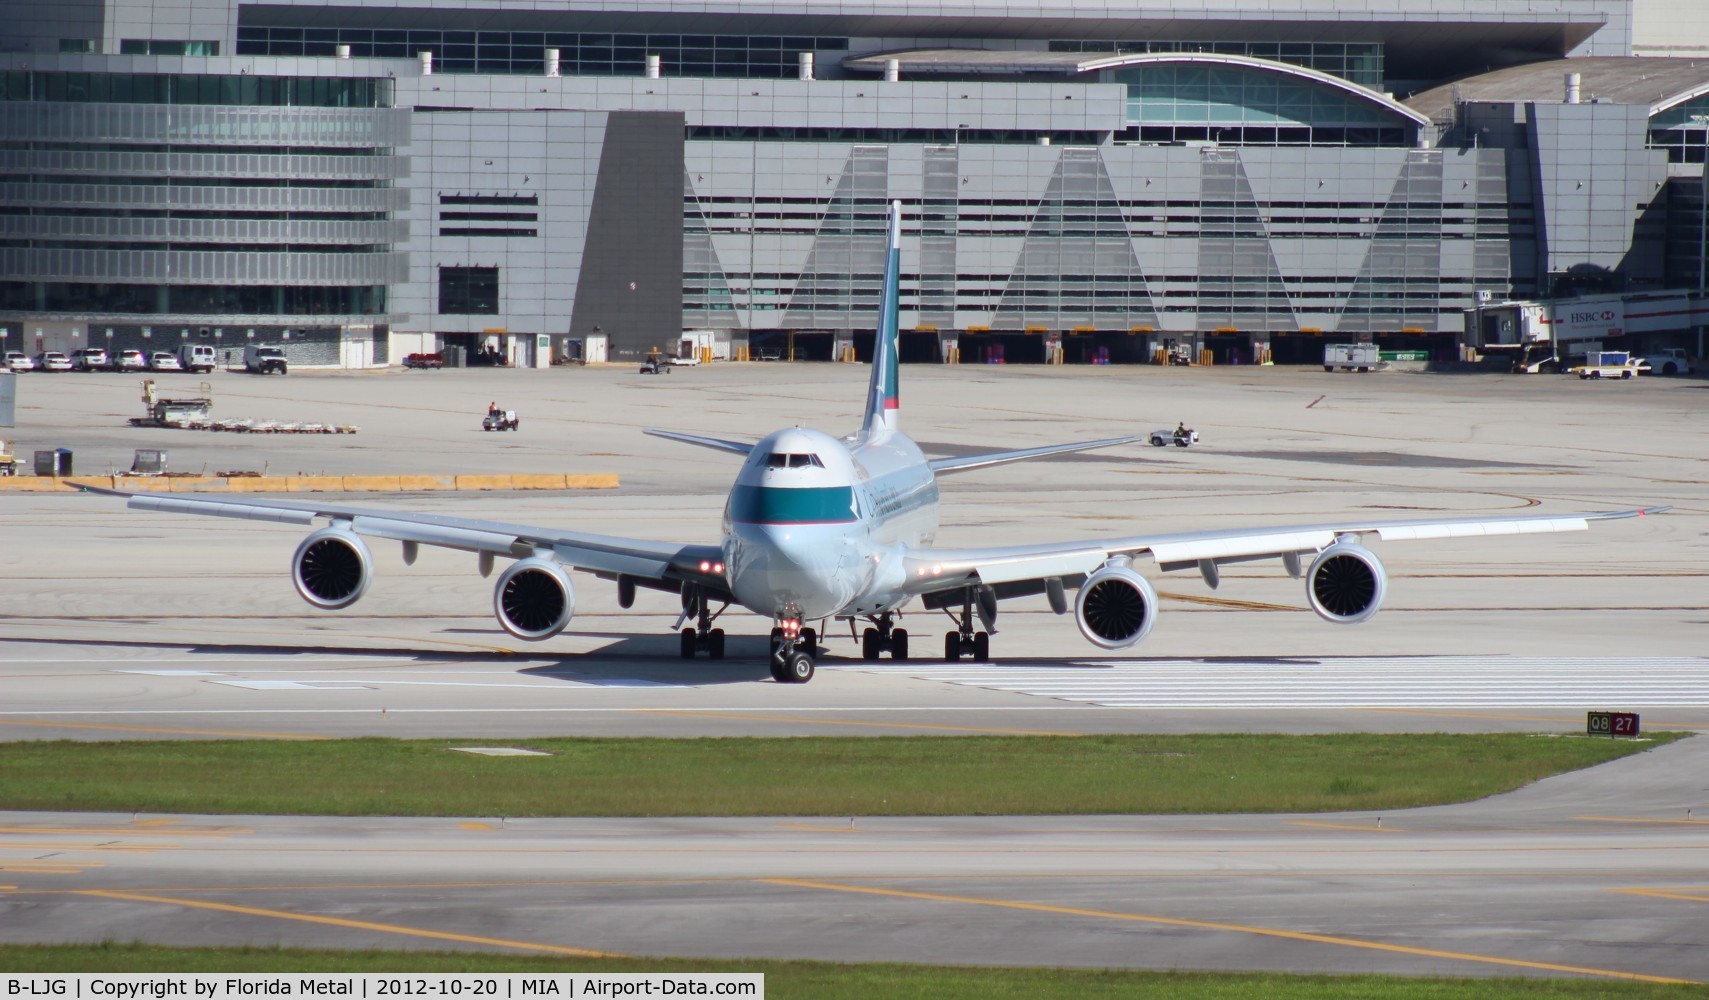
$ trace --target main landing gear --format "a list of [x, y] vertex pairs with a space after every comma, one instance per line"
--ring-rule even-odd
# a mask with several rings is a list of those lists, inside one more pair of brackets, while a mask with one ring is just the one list
[[770, 673], [778, 683], [805, 683], [811, 680], [815, 671], [814, 654], [817, 649], [817, 633], [812, 627], [803, 627], [799, 618], [787, 615], [779, 617], [779, 624], [771, 630]]
[[975, 610], [974, 606], [975, 592], [969, 588], [964, 599], [964, 605], [958, 621], [958, 630], [945, 632], [944, 660], [952, 662], [958, 661], [964, 656], [971, 656], [973, 661], [982, 663], [990, 660], [988, 631], [974, 631]]
[[680, 634], [680, 654], [683, 659], [694, 659], [699, 651], [705, 651], [710, 659], [721, 660], [725, 655], [725, 631], [711, 626], [729, 605], [723, 605], [715, 612], [710, 611], [710, 603], [704, 592], [697, 587], [683, 592], [683, 617], [693, 614], [696, 618], [696, 627], [682, 627]]
[[893, 627], [893, 616], [889, 612], [868, 618], [874, 625], [864, 630], [861, 637], [861, 658], [866, 661], [876, 661], [884, 651], [888, 651], [894, 660], [903, 661], [909, 659], [909, 638], [907, 630]]

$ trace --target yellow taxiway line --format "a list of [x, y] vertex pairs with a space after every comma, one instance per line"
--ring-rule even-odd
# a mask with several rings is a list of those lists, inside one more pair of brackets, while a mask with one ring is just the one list
[[236, 914], [304, 922], [352, 929], [373, 931], [468, 944], [474, 944], [589, 958], [624, 958], [628, 956], [617, 953], [567, 947], [535, 942], [525, 942], [446, 932], [389, 924], [213, 902], [108, 890], [85, 890], [76, 894], [105, 898], [205, 909]]
[[760, 879], [763, 883], [790, 887], [964, 904], [1055, 914], [1247, 934], [1434, 958], [1656, 983], [1695, 985], [1697, 981], [1647, 975], [1636, 973], [1413, 947], [1359, 939], [1271, 928], [1130, 913], [1085, 909], [1027, 902], [950, 895], [855, 885], [816, 882], [784, 878]]
[[130, 732], [172, 735], [205, 736], [296, 741], [313, 741], [328, 740], [334, 738], [320, 735], [270, 733], [259, 732], [150, 727], [103, 724], [18, 720], [0, 718], [0, 725], [23, 726], [64, 729], [75, 729]]

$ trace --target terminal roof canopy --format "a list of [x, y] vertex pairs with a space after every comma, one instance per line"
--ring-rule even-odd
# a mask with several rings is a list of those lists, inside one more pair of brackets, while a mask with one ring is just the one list
[[1453, 121], [1456, 102], [1491, 103], [1562, 102], [1567, 73], [1581, 74], [1581, 101], [1649, 106], [1651, 116], [1709, 90], [1709, 60], [1647, 57], [1583, 57], [1531, 63], [1471, 76], [1409, 96], [1403, 103], [1440, 124]]
[[[1287, 63], [1230, 54], [1169, 52], [1147, 53], [1060, 52], [948, 48], [891, 52], [845, 58], [843, 66], [856, 71], [882, 72], [889, 60], [897, 60], [903, 73], [919, 76], [943, 75], [954, 76], [987, 74], [1004, 76], [1058, 74], [1067, 78], [1104, 71], [1135, 71], [1151, 67], [1184, 66], [1218, 66], [1254, 73], [1271, 73], [1302, 83], [1331, 88], [1353, 103], [1363, 105], [1378, 118], [1401, 119], [1416, 127], [1430, 124], [1425, 116], [1388, 96], [1327, 73]], [[1127, 77], [1118, 72], [1112, 82], [1130, 82]], [[1092, 76], [1076, 82], [1094, 82], [1100, 78]]]

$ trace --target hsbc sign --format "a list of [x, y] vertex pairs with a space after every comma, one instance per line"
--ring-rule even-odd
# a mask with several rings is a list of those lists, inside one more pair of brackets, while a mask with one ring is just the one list
[[1622, 336], [1624, 331], [1624, 302], [1617, 300], [1610, 302], [1561, 302], [1553, 305], [1551, 328], [1556, 341], [1596, 340]]

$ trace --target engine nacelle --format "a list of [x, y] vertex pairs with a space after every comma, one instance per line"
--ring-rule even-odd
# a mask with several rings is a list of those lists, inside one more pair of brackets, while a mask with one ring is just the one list
[[354, 532], [338, 527], [328, 527], [312, 533], [299, 544], [292, 561], [292, 575], [295, 588], [305, 601], [321, 609], [338, 610], [354, 604], [365, 592], [372, 578], [373, 558], [365, 543]]
[[1075, 605], [1076, 622], [1083, 635], [1095, 645], [1108, 650], [1124, 649], [1137, 643], [1149, 633], [1155, 621], [1157, 600], [1154, 589], [1147, 579], [1127, 566], [1107, 565], [1092, 574], [1080, 588]]
[[559, 634], [571, 621], [574, 611], [574, 592], [567, 573], [555, 560], [536, 556], [515, 562], [500, 575], [494, 590], [494, 609], [498, 622], [511, 635], [526, 641], [540, 641]]
[[1377, 612], [1386, 594], [1386, 573], [1381, 563], [1373, 553], [1358, 544], [1342, 541], [1331, 545], [1318, 555], [1305, 575], [1307, 596], [1313, 610], [1326, 621], [1339, 624], [1355, 624], [1367, 620]]

